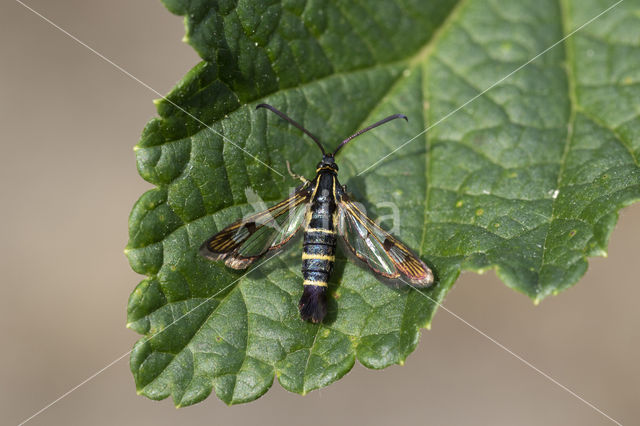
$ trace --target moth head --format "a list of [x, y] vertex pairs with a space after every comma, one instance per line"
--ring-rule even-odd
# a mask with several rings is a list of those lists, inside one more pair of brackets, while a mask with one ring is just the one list
[[337, 173], [338, 169], [339, 171], [338, 166], [335, 162], [335, 157], [333, 153], [324, 153], [323, 156], [322, 160], [317, 164], [317, 169], [323, 168], [324, 167], [328, 167], [336, 171]]

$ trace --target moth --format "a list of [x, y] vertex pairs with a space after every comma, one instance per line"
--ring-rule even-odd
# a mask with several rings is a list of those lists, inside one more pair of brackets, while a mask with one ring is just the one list
[[266, 108], [302, 131], [314, 141], [322, 152], [322, 160], [317, 164], [316, 177], [312, 181], [288, 172], [303, 182], [290, 197], [266, 210], [238, 220], [206, 240], [200, 248], [200, 253], [206, 258], [217, 261], [224, 260], [226, 266], [235, 269], [245, 269], [266, 253], [278, 251], [303, 228], [302, 272], [303, 278], [303, 293], [299, 303], [299, 312], [303, 320], [319, 324], [327, 314], [327, 291], [329, 278], [333, 270], [337, 243], [339, 238], [350, 252], [363, 262], [377, 275], [385, 279], [407, 281], [416, 286], [425, 287], [434, 283], [434, 276], [430, 268], [405, 245], [370, 219], [347, 194], [346, 187], [340, 184], [337, 177], [338, 169], [335, 158], [340, 149], [357, 136], [394, 119], [407, 117], [401, 114], [391, 115], [355, 133], [342, 141], [333, 153], [328, 153], [315, 135], [271, 105], [261, 104], [256, 108]]

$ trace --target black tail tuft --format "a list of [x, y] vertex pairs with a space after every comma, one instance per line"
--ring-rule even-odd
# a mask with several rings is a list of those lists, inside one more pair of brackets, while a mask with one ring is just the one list
[[321, 322], [327, 313], [326, 286], [306, 285], [305, 284], [303, 294], [299, 303], [299, 309], [302, 320], [318, 323]]

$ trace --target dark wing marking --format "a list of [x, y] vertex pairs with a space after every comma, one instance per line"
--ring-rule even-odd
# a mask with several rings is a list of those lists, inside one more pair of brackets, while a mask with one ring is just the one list
[[338, 230], [346, 245], [355, 256], [367, 263], [372, 271], [386, 278], [397, 279], [402, 276], [407, 277], [411, 284], [422, 286], [432, 285], [434, 278], [431, 269], [405, 246], [402, 242], [381, 228], [369, 218], [350, 200], [345, 195], [338, 204]]
[[267, 252], [279, 249], [291, 239], [300, 228], [306, 212], [310, 195], [308, 182], [299, 188], [293, 195], [268, 209], [237, 221], [228, 226], [204, 242], [200, 248], [201, 255], [212, 260], [224, 260], [227, 266], [236, 269], [244, 269]]

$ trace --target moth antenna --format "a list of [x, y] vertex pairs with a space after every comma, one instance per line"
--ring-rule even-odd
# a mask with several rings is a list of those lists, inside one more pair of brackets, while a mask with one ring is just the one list
[[325, 149], [316, 137], [310, 132], [301, 125], [274, 107], [270, 105], [266, 104], [260, 104], [256, 106], [256, 109], [265, 108], [273, 112], [297, 128], [302, 131], [307, 135], [318, 145], [321, 150], [323, 155], [325, 155]]
[[408, 118], [402, 114], [394, 114], [383, 119], [359, 131], [342, 141], [333, 154], [335, 156], [339, 150], [351, 140], [360, 135], [381, 125], [398, 118], [404, 118], [408, 123]]

